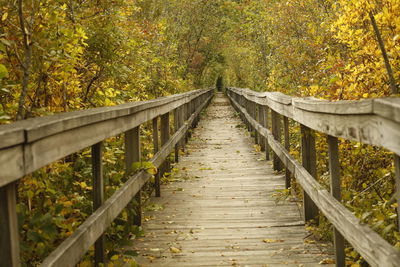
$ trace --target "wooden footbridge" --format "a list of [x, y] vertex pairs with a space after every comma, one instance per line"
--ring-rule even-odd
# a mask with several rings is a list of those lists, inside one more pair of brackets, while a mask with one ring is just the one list
[[[41, 266], [75, 266], [91, 246], [95, 245], [95, 265], [106, 263], [104, 247], [104, 231], [134, 197], [140, 204], [142, 188], [153, 176], [144, 170], [129, 175], [128, 181], [108, 199], [104, 199], [104, 187], [102, 169], [102, 140], [124, 133], [125, 139], [125, 161], [128, 174], [133, 163], [141, 160], [140, 141], [140, 125], [150, 120], [153, 124], [153, 138], [155, 154], [151, 161], [159, 170], [155, 177], [155, 196], [150, 201], [164, 207], [163, 211], [145, 211], [146, 221], [142, 223], [141, 204], [137, 208], [136, 224], [142, 224], [146, 235], [133, 245], [139, 253], [137, 260], [142, 266], [316, 266], [330, 258], [334, 259], [337, 266], [345, 266], [344, 245], [345, 239], [373, 266], [400, 266], [400, 252], [358, 219], [340, 203], [340, 183], [338, 138], [353, 140], [386, 148], [394, 152], [397, 192], [400, 185], [400, 106], [399, 97], [369, 100], [328, 102], [310, 98], [293, 98], [276, 92], [258, 93], [247, 89], [227, 88], [226, 96], [211, 89], [199, 90], [149, 101], [61, 114], [48, 117], [31, 119], [0, 127], [0, 266], [20, 266], [19, 238], [16, 207], [16, 185], [20, 178], [48, 164], [88, 147], [92, 147], [93, 177], [93, 204], [95, 210], [80, 227], [43, 261]], [[316, 182], [316, 156], [314, 130], [326, 134], [329, 149], [330, 191]], [[334, 226], [334, 246], [310, 240], [310, 234], [306, 232], [304, 224], [317, 216], [320, 211]], [[290, 187], [292, 175], [305, 191], [301, 207], [294, 201], [275, 202], [272, 195], [276, 190]], [[289, 119], [301, 125], [301, 165], [289, 152]], [[160, 185], [160, 177], [170, 169], [166, 158], [174, 151], [177, 171], [174, 177], [178, 182]], [[263, 152], [254, 150], [253, 136], [259, 146]], [[189, 131], [195, 125], [191, 140], [187, 143]], [[186, 153], [179, 159], [179, 150], [184, 147]], [[240, 117], [246, 126], [241, 127]], [[200, 120], [200, 113], [206, 108]]]

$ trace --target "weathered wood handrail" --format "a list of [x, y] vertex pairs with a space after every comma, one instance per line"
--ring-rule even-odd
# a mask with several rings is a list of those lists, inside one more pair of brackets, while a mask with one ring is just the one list
[[[154, 157], [149, 161], [160, 170], [156, 178], [156, 195], [160, 197], [160, 172], [168, 170], [160, 167], [174, 148], [182, 144], [189, 129], [197, 123], [200, 112], [209, 102], [213, 95], [213, 89], [205, 89], [179, 94], [148, 101], [129, 103], [117, 106], [64, 113], [52, 116], [42, 117], [0, 126], [0, 260], [0, 266], [20, 266], [19, 253], [19, 238], [16, 209], [16, 182], [22, 177], [46, 165], [87, 147], [92, 147], [94, 206], [95, 211], [80, 225], [76, 231], [45, 259], [41, 266], [75, 266], [91, 245], [95, 244], [95, 254], [96, 264], [104, 261], [104, 248], [102, 235], [111, 223], [128, 204], [135, 195], [139, 202], [139, 213], [135, 221], [140, 226], [140, 188], [152, 177], [144, 170], [130, 176], [128, 181], [108, 199], [104, 201], [104, 190], [101, 159], [102, 149], [102, 141], [109, 137], [125, 133], [125, 158], [127, 172], [131, 167], [132, 163], [140, 160], [139, 129], [140, 125], [148, 121], [153, 120]], [[174, 128], [174, 134], [170, 137], [169, 118], [170, 111], [174, 113], [179, 119]], [[158, 117], [161, 117], [161, 148], [158, 144], [159, 135], [158, 130]]]
[[[341, 101], [333, 102], [309, 98], [300, 98], [292, 97], [276, 92], [266, 92], [260, 93], [248, 89], [232, 88], [227, 88], [227, 94], [236, 110], [240, 113], [247, 125], [255, 130], [259, 136], [265, 137], [266, 151], [270, 147], [274, 153], [274, 169], [279, 170], [279, 163], [275, 161], [277, 157], [295, 177], [304, 190], [304, 208], [305, 220], [313, 219], [318, 213], [318, 208], [334, 226], [334, 241], [337, 266], [345, 266], [344, 257], [344, 238], [366, 259], [371, 266], [399, 266], [400, 260], [400, 251], [392, 246], [369, 227], [361, 222], [346, 208], [340, 203], [340, 181], [338, 143], [338, 137], [387, 148], [395, 153], [396, 179], [398, 214], [400, 214], [400, 172], [399, 168], [400, 140], [400, 98], [386, 98], [355, 101]], [[329, 163], [331, 182], [331, 188], [330, 192], [316, 181], [315, 137], [313, 132], [315, 130], [328, 135]], [[280, 143], [280, 131], [281, 117], [283, 117], [285, 126], [288, 118], [300, 123], [302, 132], [302, 165], [290, 154], [285, 140], [285, 146]], [[263, 116], [256, 116], [253, 110], [256, 105], [265, 111]], [[272, 115], [272, 132], [268, 128], [267, 121], [269, 108]], [[288, 133], [288, 127], [284, 126], [285, 137]]]

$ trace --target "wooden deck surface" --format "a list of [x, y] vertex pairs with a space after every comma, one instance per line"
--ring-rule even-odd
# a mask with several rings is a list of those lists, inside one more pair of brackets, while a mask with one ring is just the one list
[[[136, 241], [134, 247], [140, 254], [137, 260], [142, 266], [302, 266], [320, 266], [321, 260], [333, 258], [330, 245], [315, 242], [305, 229], [298, 205], [294, 202], [282, 201], [277, 204], [272, 196], [279, 189], [284, 189], [284, 176], [273, 172], [270, 162], [266, 162], [263, 153], [255, 151], [254, 144], [227, 100], [224, 96], [217, 94], [200, 122], [187, 146], [187, 154], [180, 157], [180, 163], [175, 166], [178, 171], [174, 176], [175, 182], [162, 186], [162, 198], [151, 198], [147, 204], [150, 210], [145, 212], [143, 225], [145, 236]], [[327, 264], [321, 266], [334, 266]]]

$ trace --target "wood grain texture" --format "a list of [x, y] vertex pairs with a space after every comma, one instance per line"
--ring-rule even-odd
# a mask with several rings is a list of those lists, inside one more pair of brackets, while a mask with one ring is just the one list
[[19, 231], [18, 228], [16, 206], [16, 182], [0, 188], [0, 266], [9, 267], [17, 267], [21, 266], [20, 261]]
[[270, 131], [259, 124], [248, 115], [244, 108], [240, 107], [236, 101], [232, 100], [232, 102], [240, 112], [242, 112], [246, 118], [263, 136], [268, 138], [271, 147], [293, 174], [303, 188], [318, 207], [333, 225], [346, 239], [367, 261], [372, 266], [382, 266], [393, 267], [397, 266], [400, 261], [400, 252], [381, 237], [368, 226], [362, 223], [324, 188], [316, 181], [310, 173], [286, 151], [283, 145], [276, 141], [274, 137]]
[[[339, 153], [338, 142], [338, 138], [330, 136], [327, 136], [328, 149], [329, 155], [329, 162], [330, 184], [330, 194], [334, 197], [339, 201], [341, 201], [341, 191], [340, 168]], [[345, 267], [345, 241], [343, 237], [335, 227], [333, 230], [333, 237], [335, 254], [335, 258], [337, 267]]]
[[299, 99], [293, 99], [292, 103], [294, 107], [305, 110], [310, 111], [322, 113], [341, 114], [373, 114], [373, 99], [357, 100], [330, 101], [319, 99], [301, 98]]
[[[201, 96], [210, 94], [211, 90], [197, 90], [186, 93], [143, 102], [129, 103], [113, 107], [108, 107], [65, 113], [22, 121], [7, 125], [0, 126], [0, 157], [8, 157], [12, 160], [13, 168], [9, 167], [9, 163], [5, 161], [0, 161], [0, 168], [2, 171], [0, 177], [0, 186], [19, 179], [24, 175], [32, 172], [48, 164], [73, 153], [102, 141], [107, 138], [120, 134], [145, 122], [185, 104]], [[16, 157], [21, 157], [20, 153], [15, 152], [15, 155], [9, 154], [10, 150], [20, 144], [23, 148], [23, 160], [15, 161]], [[96, 135], [92, 134], [96, 131]], [[79, 139], [75, 138], [79, 135]]]
[[373, 108], [374, 114], [376, 114], [385, 118], [396, 121], [396, 122], [400, 122], [400, 98], [396, 97], [397, 98], [389, 98], [375, 99], [373, 104]]
[[[103, 167], [102, 159], [103, 151], [103, 142], [100, 142], [92, 146], [91, 150], [92, 162], [93, 189], [93, 210], [95, 210], [101, 206], [104, 202], [104, 190]], [[100, 265], [105, 263], [105, 236], [101, 235], [95, 243], [94, 255], [95, 261], [94, 266], [99, 267]]]
[[[243, 128], [226, 99], [218, 95], [200, 122], [187, 146], [187, 152], [174, 167], [179, 170], [175, 176], [176, 182], [162, 186], [163, 194], [162, 198], [152, 198], [149, 204], [154, 203], [164, 207], [163, 211], [145, 211], [143, 225], [146, 235], [127, 250], [135, 249], [139, 252], [138, 262], [144, 266], [290, 266], [317, 266], [322, 259], [332, 257], [329, 253], [331, 247], [318, 245], [304, 239], [308, 234], [305, 230], [298, 207], [295, 202], [283, 201], [276, 204], [272, 196], [276, 189], [283, 189], [285, 182], [283, 175], [275, 175], [271, 167], [271, 162], [262, 160], [263, 153], [255, 152], [251, 138]], [[179, 249], [173, 253], [172, 247]]]
[[[316, 162], [317, 164], [316, 151], [315, 136], [315, 132], [309, 128], [301, 124], [301, 147], [302, 165], [307, 171], [310, 175], [317, 179], [317, 169]], [[306, 192], [304, 190], [303, 195], [303, 207], [305, 220], [308, 221], [313, 219], [317, 219], [318, 213], [318, 209]]]
[[12, 182], [21, 177], [25, 174], [24, 159], [24, 149], [23, 145], [19, 145], [11, 147], [0, 150], [0, 171], [1, 169], [0, 177], [0, 187], [4, 186]]
[[259, 104], [263, 103], [273, 110], [280, 114], [292, 119], [314, 130], [333, 136], [364, 143], [383, 147], [392, 151], [400, 155], [400, 97], [371, 99], [355, 101], [328, 101], [312, 98], [292, 98], [291, 103], [284, 95], [273, 92], [260, 93], [258, 92], [252, 92], [248, 89], [228, 88], [228, 94], [232, 93], [239, 95], [245, 99], [253, 102]]

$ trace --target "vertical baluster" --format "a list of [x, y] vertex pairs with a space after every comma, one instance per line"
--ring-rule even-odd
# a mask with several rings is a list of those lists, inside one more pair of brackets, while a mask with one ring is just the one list
[[[270, 110], [268, 106], [263, 106], [264, 110], [264, 112], [263, 112], [265, 116], [264, 127], [268, 129], [269, 131], [269, 110]], [[271, 150], [269, 144], [268, 138], [265, 138], [265, 150], [266, 160], [270, 160], [270, 152]]]
[[[128, 174], [132, 169], [132, 163], [141, 161], [140, 146], [140, 126], [139, 126], [125, 132], [125, 158], [126, 170]], [[135, 217], [133, 218], [134, 224], [140, 226], [141, 224], [141, 189], [135, 196], [136, 205], [135, 210]]]
[[[179, 130], [180, 126], [179, 121], [180, 123], [180, 118], [179, 120], [180, 114], [180, 109], [179, 107], [174, 110], [174, 131], [177, 132]], [[175, 161], [176, 163], [179, 162], [179, 141], [175, 146], [174, 151]]]
[[[284, 116], [283, 115], [284, 128], [284, 132], [285, 148], [289, 153], [290, 151], [290, 145], [289, 130], [290, 132], [289, 126], [289, 122], [288, 117]], [[291, 175], [289, 170], [286, 166], [285, 171], [285, 184], [286, 188], [289, 188], [291, 185]]]
[[[302, 164], [305, 169], [315, 178], [317, 177], [316, 162], [315, 136], [314, 131], [307, 127], [301, 124], [301, 140], [302, 160]], [[318, 209], [306, 192], [302, 192], [304, 193], [303, 205], [304, 211], [305, 221], [310, 221], [308, 220], [315, 219], [318, 215]]]
[[[166, 113], [161, 116], [161, 144], [162, 146], [166, 144], [168, 142], [170, 135], [170, 126], [169, 113]], [[167, 158], [165, 162], [163, 164], [163, 173], [171, 171], [170, 170], [169, 159]]]
[[[265, 110], [263, 106], [259, 104], [258, 107], [258, 122], [263, 126], [265, 126]], [[258, 134], [259, 141], [260, 143], [261, 151], [265, 151], [265, 138], [261, 136], [263, 135]]]
[[[245, 103], [245, 109], [250, 116], [251, 116], [250, 103], [250, 101], [245, 98], [244, 97]], [[244, 116], [246, 124], [247, 124], [247, 128], [250, 133], [252, 130], [251, 124], [246, 120], [245, 116]]]
[[[184, 107], [182, 106], [180, 107], [179, 108], [179, 125], [182, 126], [184, 125], [184, 118], [185, 116], [184, 111]], [[183, 149], [184, 152], [185, 148], [185, 145], [184, 138], [181, 138], [179, 142], [178, 141], [179, 146]]]
[[[338, 142], [338, 138], [328, 135], [327, 139], [328, 143], [329, 157], [330, 181], [330, 185], [331, 195], [341, 202], [340, 178], [340, 166], [339, 159]], [[333, 231], [334, 241], [334, 245], [336, 261], [336, 266], [341, 267], [345, 267], [345, 252], [344, 239], [340, 232], [334, 227]]]
[[[252, 114], [253, 112], [252, 116], [255, 121], [259, 121], [257, 106], [258, 106], [255, 102], [251, 102], [252, 106]], [[255, 144], [259, 145], [260, 143], [259, 134], [255, 127], [254, 130], [254, 134]]]
[[[184, 103], [184, 121], [186, 122], [188, 120], [190, 112], [189, 107], [187, 102], [185, 105]], [[188, 142], [189, 136], [188, 132], [185, 133], [185, 139], [184, 137], [185, 143], [186, 144]]]
[[[102, 158], [103, 142], [98, 142], [100, 143], [95, 144], [91, 147], [92, 163], [92, 168], [93, 190], [93, 211], [97, 210], [104, 202], [104, 188], [103, 169]], [[105, 261], [105, 238], [104, 234], [99, 237], [95, 243], [95, 266], [97, 267], [103, 264], [104, 267]]]
[[[153, 143], [153, 153], [156, 154], [159, 150], [159, 138], [158, 121], [158, 117], [155, 117], [152, 121], [152, 125], [153, 133], [152, 131]], [[160, 167], [155, 176], [155, 195], [156, 197], [160, 197], [161, 196], [160, 185], [160, 174], [161, 176], [160, 169], [161, 169]]]
[[18, 225], [16, 209], [16, 183], [11, 183], [5, 186], [0, 187], [0, 261], [0, 265], [5, 266], [16, 267], [20, 266], [20, 255], [19, 240]]
[[[281, 121], [280, 116], [278, 113], [271, 109], [271, 111], [272, 133], [275, 139], [279, 142], [281, 142]], [[273, 166], [274, 170], [279, 171], [283, 170], [282, 169], [282, 164], [279, 158], [276, 153], [273, 153]]]
[[398, 228], [400, 231], [400, 159], [399, 155], [394, 154], [395, 175], [395, 187], [396, 191], [395, 196], [397, 199], [397, 211], [398, 217], [397, 215], [398, 223]]

